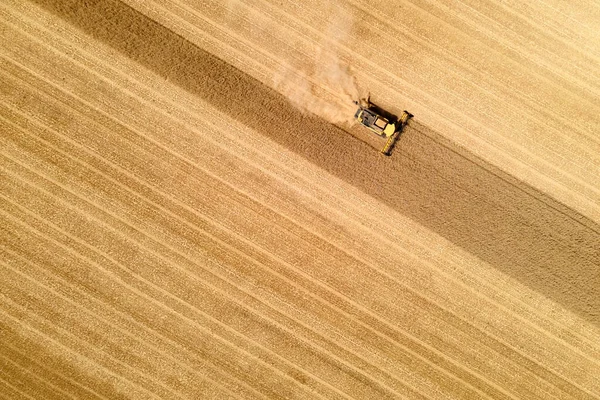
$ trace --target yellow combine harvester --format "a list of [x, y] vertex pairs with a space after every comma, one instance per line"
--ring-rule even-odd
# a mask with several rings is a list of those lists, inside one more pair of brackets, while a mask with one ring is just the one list
[[363, 125], [378, 135], [387, 139], [386, 143], [380, 152], [389, 157], [393, 148], [408, 121], [413, 115], [407, 111], [403, 111], [402, 115], [398, 118], [380, 109], [367, 99], [360, 102], [354, 101], [359, 107], [355, 114], [355, 118]]

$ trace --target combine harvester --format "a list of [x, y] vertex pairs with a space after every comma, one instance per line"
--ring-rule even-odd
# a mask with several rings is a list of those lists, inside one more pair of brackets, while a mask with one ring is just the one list
[[355, 118], [364, 126], [368, 128], [379, 136], [387, 139], [386, 143], [380, 152], [389, 157], [394, 146], [401, 134], [408, 121], [413, 115], [405, 110], [399, 118], [381, 109], [370, 102], [368, 97], [367, 99], [353, 102], [359, 107], [355, 114]]

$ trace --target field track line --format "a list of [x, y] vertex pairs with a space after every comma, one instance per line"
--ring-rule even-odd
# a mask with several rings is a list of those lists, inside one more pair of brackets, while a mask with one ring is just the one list
[[[31, 400], [39, 400], [32, 397], [20, 389], [16, 387], [8, 381], [3, 377], [4, 373], [4, 372], [0, 370], [0, 384], [5, 387], [3, 387], [3, 390], [8, 389], [13, 391], [13, 395], [22, 396], [22, 398], [25, 398]], [[14, 400], [14, 398], [13, 397], [9, 397], [10, 400]], [[1, 392], [0, 391], [0, 395], [3, 396]]]
[[[98, 393], [88, 386], [84, 386], [82, 383], [77, 381], [66, 375], [55, 370], [51, 370], [51, 374], [58, 375], [62, 379], [67, 381], [74, 386], [80, 387], [83, 391], [87, 392], [86, 397], [87, 399], [90, 393], [91, 394], [100, 399], [109, 400], [109, 398], [102, 395]], [[47, 370], [47, 368], [35, 361], [30, 358], [19, 349], [15, 347], [13, 343], [8, 343], [0, 338], [1, 347], [4, 349], [9, 349], [23, 358], [26, 359], [27, 363], [35, 365], [39, 369]], [[7, 251], [2, 244], [0, 247], [0, 251]], [[37, 268], [37, 265], [30, 264], [33, 268]]]
[[48, 388], [57, 392], [55, 393], [60, 396], [64, 396], [68, 398], [74, 399], [76, 398], [58, 387], [48, 380], [43, 378], [43, 376], [33, 374], [29, 369], [24, 366], [19, 364], [11, 359], [1, 354], [0, 355], [0, 366], [2, 363], [2, 361], [7, 362], [14, 367], [16, 367], [19, 371], [24, 372], [24, 375], [31, 376], [33, 381], [38, 381], [43, 383], [41, 384], [46, 386], [44, 393]]
[[[87, 361], [91, 361], [88, 357], [83, 355], [67, 346], [51, 336], [30, 325], [24, 325], [22, 321], [4, 310], [6, 309], [0, 309], [0, 314], [4, 314], [6, 318], [12, 320], [16, 326], [26, 326], [27, 330], [35, 332], [37, 335], [41, 335], [46, 340], [54, 343], [68, 353], [72, 354], [76, 357], [86, 359]], [[155, 394], [149, 391], [138, 384], [131, 381], [121, 375], [119, 376], [113, 373], [110, 369], [99, 363], [94, 362], [99, 368], [105, 370], [107, 374], [111, 375], [115, 378], [122, 380], [127, 380], [134, 386], [138, 386], [141, 391], [152, 398], [158, 399]], [[15, 303], [2, 294], [0, 296], [5, 305], [11, 303], [21, 309], [24, 308], [23, 307]], [[67, 336], [75, 338], [75, 336], [67, 332]], [[2, 209], [2, 214], [5, 214]]]
[[[99, 319], [107, 325], [111, 325], [111, 329], [117, 330], [123, 335], [135, 338], [133, 334], [123, 329], [105, 318], [93, 313], [88, 309], [50, 287], [42, 284], [34, 278], [26, 274], [19, 269], [2, 263], [17, 274], [30, 281], [40, 286], [54, 295], [82, 310], [87, 314], [95, 318]], [[62, 286], [68, 286], [72, 289], [100, 304], [105, 307], [112, 307], [109, 305], [96, 299], [88, 293], [84, 292], [73, 284], [68, 282], [62, 278], [58, 278], [54, 275], [50, 275], [52, 279], [59, 279]], [[149, 347], [164, 357], [169, 358], [173, 361], [177, 362], [189, 371], [198, 372], [191, 365], [185, 364], [175, 358], [166, 352], [153, 345], [145, 342], [144, 345]], [[238, 397], [237, 395], [215, 380], [201, 374], [200, 379], [208, 381], [212, 384], [228, 391], [231, 396]], [[48, 273], [45, 270], [41, 269], [35, 264], [28, 260], [27, 263], [31, 267], [38, 269], [37, 274], [43, 275]], [[145, 329], [167, 340], [173, 341], [144, 325], [142, 325]], [[3, 249], [20, 258], [21, 256], [8, 249]], [[122, 312], [115, 310], [121, 315], [134, 321], [131, 317], [128, 317]], [[138, 327], [141, 325], [136, 320]], [[65, 376], [64, 379], [70, 379]]]

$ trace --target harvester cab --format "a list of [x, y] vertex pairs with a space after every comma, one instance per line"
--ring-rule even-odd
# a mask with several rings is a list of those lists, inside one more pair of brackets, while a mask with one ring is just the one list
[[369, 129], [376, 134], [387, 139], [386, 143], [380, 152], [387, 156], [390, 156], [393, 148], [400, 136], [404, 127], [412, 116], [408, 111], [404, 111], [400, 118], [381, 110], [367, 99], [361, 102], [355, 101], [358, 106], [355, 117], [359, 123]]

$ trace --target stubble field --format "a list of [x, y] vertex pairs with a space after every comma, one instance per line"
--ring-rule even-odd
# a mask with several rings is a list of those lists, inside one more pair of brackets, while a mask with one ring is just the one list
[[[483, 2], [375, 1], [285, 2], [267, 1], [9, 0], [1, 4], [1, 160], [0, 399], [122, 398], [256, 399], [600, 399], [600, 67], [600, 8], [592, 2], [568, 6], [561, 2]], [[381, 142], [345, 121], [353, 115], [352, 99], [369, 91], [374, 102], [398, 114], [405, 108], [415, 114], [390, 159], [377, 153]]]

